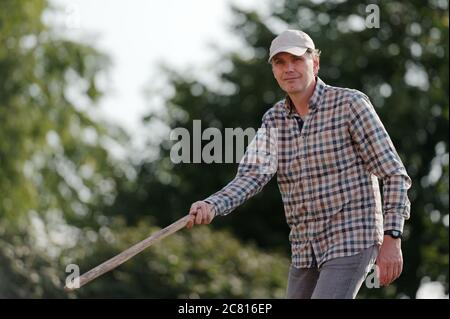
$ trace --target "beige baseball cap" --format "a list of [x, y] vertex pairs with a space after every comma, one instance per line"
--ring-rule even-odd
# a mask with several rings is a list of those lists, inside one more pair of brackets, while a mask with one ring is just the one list
[[272, 42], [270, 47], [269, 56], [268, 62], [270, 63], [273, 57], [277, 54], [281, 52], [286, 52], [300, 57], [302, 55], [309, 49], [315, 50], [315, 46], [313, 41], [308, 34], [302, 31], [296, 30], [286, 30], [276, 37]]

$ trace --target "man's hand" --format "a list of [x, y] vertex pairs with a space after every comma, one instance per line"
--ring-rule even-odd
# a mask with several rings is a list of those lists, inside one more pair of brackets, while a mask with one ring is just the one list
[[401, 247], [401, 239], [395, 239], [388, 235], [385, 235], [376, 263], [378, 267], [380, 284], [383, 286], [387, 286], [400, 276], [403, 266], [403, 261]]
[[198, 201], [194, 203], [191, 206], [189, 214], [191, 218], [189, 220], [186, 226], [188, 229], [192, 228], [194, 224], [210, 224], [213, 219], [215, 214], [213, 205], [207, 203], [203, 201]]

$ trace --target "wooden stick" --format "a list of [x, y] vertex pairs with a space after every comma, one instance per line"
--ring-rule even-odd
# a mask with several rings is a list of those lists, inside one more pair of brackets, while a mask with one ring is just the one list
[[[117, 267], [142, 251], [156, 242], [168, 236], [185, 227], [188, 221], [190, 216], [188, 215], [153, 234], [147, 238], [122, 252], [85, 273], [79, 277], [79, 287], [70, 288], [65, 285], [64, 290], [68, 292], [81, 287], [100, 276], [109, 271]], [[78, 279], [75, 277], [74, 281]]]

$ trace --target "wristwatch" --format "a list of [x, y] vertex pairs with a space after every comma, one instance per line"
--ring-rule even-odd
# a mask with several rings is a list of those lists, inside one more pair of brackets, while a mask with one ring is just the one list
[[385, 232], [384, 230], [384, 235], [388, 235], [395, 239], [399, 239], [400, 238], [401, 240], [402, 236], [402, 232], [397, 230], [386, 230]]

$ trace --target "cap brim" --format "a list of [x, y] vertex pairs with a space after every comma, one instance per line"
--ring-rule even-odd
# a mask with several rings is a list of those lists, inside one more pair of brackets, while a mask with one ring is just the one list
[[283, 52], [289, 53], [297, 56], [301, 56], [301, 55], [305, 54], [308, 48], [292, 47], [282, 47], [272, 52], [272, 53], [269, 58], [268, 61], [270, 63], [273, 57], [277, 54]]

